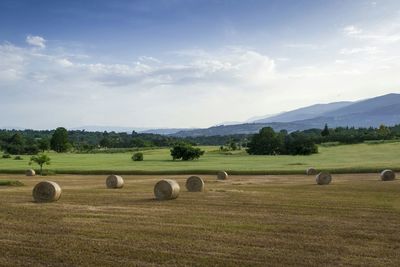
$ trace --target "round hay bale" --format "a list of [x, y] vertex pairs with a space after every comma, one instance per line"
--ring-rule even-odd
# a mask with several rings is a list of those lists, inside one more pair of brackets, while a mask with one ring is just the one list
[[204, 182], [200, 177], [196, 176], [191, 176], [187, 179], [186, 183], [186, 187], [189, 192], [202, 192], [204, 189]]
[[124, 185], [124, 181], [122, 177], [117, 175], [109, 175], [106, 180], [106, 184], [107, 188], [113, 189], [122, 188]]
[[227, 172], [223, 171], [219, 171], [217, 174], [217, 179], [220, 180], [225, 180], [229, 177], [228, 176]]
[[158, 182], [157, 182], [155, 186], [154, 187], [154, 194], [157, 200], [169, 200], [176, 199], [178, 196], [180, 191], [180, 187], [178, 183], [174, 180], [168, 179], [164, 179]]
[[34, 188], [32, 193], [33, 197], [36, 202], [51, 202], [59, 200], [61, 196], [62, 191], [60, 186], [56, 183], [51, 181], [44, 181], [39, 183], [34, 187]]
[[396, 175], [394, 174], [396, 173], [389, 169], [385, 169], [387, 170], [383, 170], [380, 175], [382, 181], [390, 181], [394, 180]]
[[332, 177], [329, 173], [325, 172], [320, 172], [316, 177], [316, 181], [318, 185], [327, 185], [332, 181]]
[[25, 176], [35, 176], [36, 175], [35, 170], [31, 169], [27, 170], [26, 170], [25, 174], [27, 175]]
[[315, 168], [311, 167], [310, 167], [306, 169], [306, 175], [316, 175], [318, 172]]

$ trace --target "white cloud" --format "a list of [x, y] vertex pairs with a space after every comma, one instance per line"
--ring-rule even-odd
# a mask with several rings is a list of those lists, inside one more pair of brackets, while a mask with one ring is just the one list
[[26, 38], [26, 42], [30, 45], [38, 47], [43, 49], [44, 48], [46, 47], [45, 42], [46, 44], [46, 40], [42, 37], [40, 36], [36, 36], [28, 35]]
[[345, 55], [350, 55], [362, 53], [369, 54], [375, 54], [379, 53], [379, 49], [376, 47], [364, 47], [360, 48], [344, 48], [339, 51], [340, 54]]
[[72, 67], [73, 65], [73, 63], [69, 60], [65, 58], [61, 58], [63, 59], [57, 59], [58, 64], [59, 64], [64, 67]]
[[395, 43], [400, 41], [400, 23], [391, 23], [368, 31], [364, 30], [352, 25], [345, 27], [343, 31], [347, 36], [355, 38], [359, 40], [366, 41], [370, 41], [381, 44], [388, 44]]
[[344, 33], [349, 36], [352, 36], [361, 34], [363, 31], [359, 28], [358, 27], [353, 25], [348, 25], [350, 26], [346, 26], [343, 30]]
[[307, 49], [314, 50], [322, 48], [320, 46], [320, 45], [309, 43], [288, 43], [290, 44], [285, 44], [284, 47], [288, 48], [303, 49]]

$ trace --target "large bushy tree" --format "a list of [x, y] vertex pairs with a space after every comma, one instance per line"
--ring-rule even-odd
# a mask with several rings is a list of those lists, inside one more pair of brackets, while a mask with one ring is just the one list
[[294, 155], [309, 155], [314, 153], [318, 153], [318, 148], [317, 146], [311, 138], [305, 134], [300, 132], [294, 132], [287, 136], [286, 135], [285, 142], [285, 154]]
[[312, 138], [301, 132], [296, 132], [289, 134], [284, 130], [278, 133], [277, 133], [270, 127], [265, 127], [260, 130], [258, 134], [254, 134], [251, 140], [248, 144], [247, 153], [255, 155], [278, 155], [282, 154], [293, 155], [307, 155], [318, 152], [318, 148]]
[[178, 143], [173, 146], [170, 151], [172, 156], [173, 160], [180, 159], [184, 160], [184, 161], [197, 159], [204, 154], [204, 150], [203, 152], [200, 148], [193, 147], [192, 145], [185, 143]]
[[60, 127], [56, 129], [50, 141], [50, 145], [51, 149], [59, 153], [68, 151], [69, 146], [68, 137], [68, 133], [66, 129], [62, 127]]
[[281, 154], [281, 150], [283, 146], [283, 141], [274, 131], [271, 127], [265, 127], [260, 130], [258, 134], [254, 134], [249, 143], [248, 142], [248, 147], [246, 151], [250, 154], [259, 155], [274, 155]]

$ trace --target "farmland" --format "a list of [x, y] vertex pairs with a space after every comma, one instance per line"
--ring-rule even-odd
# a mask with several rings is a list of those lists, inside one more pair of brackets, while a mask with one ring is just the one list
[[[110, 153], [88, 154], [62, 153], [48, 153], [51, 158], [51, 165], [44, 167], [50, 170], [60, 173], [96, 174], [105, 174], [112, 172], [126, 174], [160, 174], [199, 173], [210, 174], [222, 169], [227, 170], [231, 173], [242, 174], [278, 174], [303, 173], [305, 169], [310, 166], [339, 173], [376, 172], [386, 168], [400, 170], [400, 141], [395, 143], [343, 145], [328, 147], [319, 146], [319, 153], [308, 156], [250, 156], [244, 150], [224, 153], [220, 152], [217, 147], [201, 147], [206, 151], [205, 155], [198, 160], [190, 161], [172, 161], [168, 148], [143, 151], [145, 160], [135, 162], [131, 160], [132, 153]], [[0, 172], [17, 172], [21, 173], [28, 168], [29, 156], [22, 156], [24, 160], [0, 159]]]
[[[105, 188], [105, 175], [58, 175], [45, 178], [58, 182], [63, 189], [63, 195], [57, 203], [37, 204], [32, 201], [31, 190], [44, 177], [1, 174], [0, 180], [20, 180], [25, 186], [0, 187], [0, 246], [2, 250], [0, 257], [0, 266], [18, 265], [23, 266], [85, 266], [89, 265], [106, 266], [233, 266], [258, 266], [273, 265], [296, 266], [337, 266], [341, 265], [372, 266], [399, 266], [400, 232], [400, 181], [382, 182], [377, 174], [336, 174], [331, 185], [325, 186], [315, 185], [314, 177], [301, 175], [230, 176], [229, 180], [217, 181], [214, 175], [202, 175], [206, 183], [206, 192], [188, 193], [184, 187], [186, 175], [155, 176], [124, 175], [125, 185], [123, 189], [110, 190]], [[155, 182], [164, 177], [176, 179], [182, 187], [179, 199], [169, 201], [155, 201], [152, 190]]]

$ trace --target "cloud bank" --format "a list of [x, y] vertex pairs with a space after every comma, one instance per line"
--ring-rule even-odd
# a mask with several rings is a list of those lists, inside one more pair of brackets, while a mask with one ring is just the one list
[[95, 56], [83, 57], [46, 41], [43, 37], [30, 35], [26, 37], [27, 47], [6, 42], [0, 45], [0, 116], [3, 126], [9, 125], [36, 128], [51, 128], [61, 125], [68, 127], [83, 125], [113, 125], [143, 127], [204, 127], [225, 121], [245, 120], [256, 115], [270, 114], [319, 102], [329, 102], [339, 100], [351, 100], [395, 91], [399, 83], [398, 73], [400, 69], [400, 48], [392, 45], [397, 35], [396, 26], [390, 31], [377, 29], [367, 30], [352, 25], [343, 27], [343, 47], [327, 44], [282, 44], [283, 49], [311, 51], [316, 55], [327, 53], [329, 57], [312, 57], [305, 62], [292, 58], [277, 56], [252, 48], [237, 46], [222, 47], [216, 50], [191, 49], [176, 51], [165, 51], [164, 56], [158, 58], [153, 55], [144, 55], [118, 63], [101, 62]]

